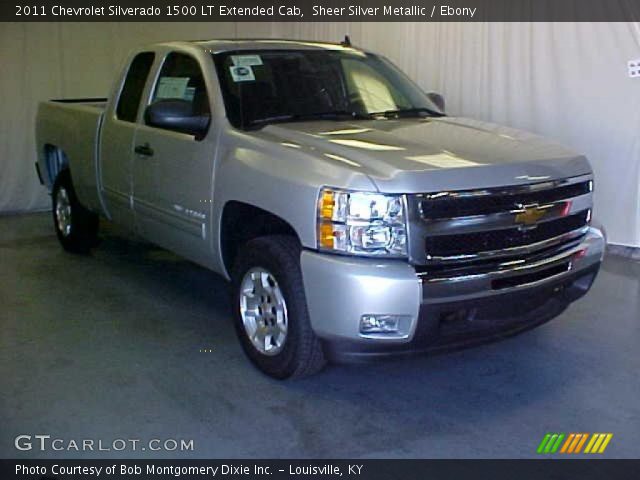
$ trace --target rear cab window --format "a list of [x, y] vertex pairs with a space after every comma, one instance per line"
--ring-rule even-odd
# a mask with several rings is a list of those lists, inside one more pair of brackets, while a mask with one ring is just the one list
[[138, 114], [139, 107], [146, 81], [153, 64], [155, 57], [154, 52], [141, 52], [135, 56], [130, 65], [122, 88], [116, 109], [116, 117], [121, 120], [129, 122], [135, 122]]

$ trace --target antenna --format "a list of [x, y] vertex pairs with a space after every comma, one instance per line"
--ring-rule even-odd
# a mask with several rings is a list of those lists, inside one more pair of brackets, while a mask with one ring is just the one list
[[352, 46], [349, 35], [347, 35], [349, 34], [345, 35], [344, 39], [341, 43], [342, 46], [346, 47], [350, 47]]

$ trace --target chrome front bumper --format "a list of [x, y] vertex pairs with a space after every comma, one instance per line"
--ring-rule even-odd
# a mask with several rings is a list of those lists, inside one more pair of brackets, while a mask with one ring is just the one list
[[[341, 349], [370, 354], [412, 350], [423, 350], [446, 343], [442, 332], [448, 328], [456, 334], [456, 328], [470, 338], [479, 338], [540, 323], [556, 316], [570, 303], [588, 291], [602, 261], [605, 245], [604, 236], [599, 229], [591, 227], [579, 243], [561, 252], [536, 261], [523, 264], [504, 265], [498, 270], [462, 275], [419, 274], [408, 262], [358, 258], [303, 251], [301, 261], [306, 297], [312, 326], [316, 334]], [[404, 331], [394, 335], [362, 335], [359, 330], [361, 316], [371, 314], [403, 315], [410, 319]], [[500, 311], [511, 312], [508, 318], [497, 319], [496, 305]], [[516, 307], [526, 301], [526, 311], [518, 311]], [[453, 335], [451, 343], [456, 343], [460, 336]], [[443, 327], [445, 320], [448, 326], [458, 323], [458, 327]], [[474, 325], [471, 329], [458, 328], [463, 325]]]

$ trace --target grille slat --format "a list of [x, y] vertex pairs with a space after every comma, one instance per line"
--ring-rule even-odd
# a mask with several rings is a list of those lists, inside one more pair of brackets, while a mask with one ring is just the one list
[[590, 193], [591, 189], [590, 181], [577, 183], [539, 191], [520, 191], [516, 189], [509, 191], [502, 189], [489, 189], [480, 193], [476, 192], [472, 194], [465, 192], [449, 192], [445, 195], [424, 195], [419, 207], [422, 218], [431, 220], [476, 215], [485, 215], [514, 209], [521, 205], [550, 203]]
[[471, 255], [483, 252], [519, 247], [536, 243], [562, 235], [584, 227], [588, 222], [589, 211], [584, 211], [577, 214], [538, 224], [531, 229], [522, 229], [518, 227], [507, 229], [471, 233], [435, 236], [428, 236], [425, 240], [425, 250], [428, 256], [435, 257], [461, 255]]

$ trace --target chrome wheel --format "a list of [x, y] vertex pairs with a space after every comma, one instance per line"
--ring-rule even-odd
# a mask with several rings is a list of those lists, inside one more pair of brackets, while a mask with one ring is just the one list
[[68, 193], [64, 187], [60, 187], [57, 193], [55, 201], [55, 211], [57, 224], [58, 228], [62, 235], [66, 237], [70, 235], [72, 226], [72, 220], [71, 205]]
[[277, 354], [283, 349], [287, 336], [288, 323], [286, 303], [282, 292], [274, 276], [264, 268], [254, 267], [247, 271], [242, 280], [240, 287], [240, 312], [245, 331], [252, 344], [260, 353], [271, 356]]

